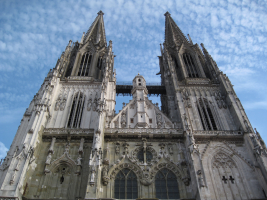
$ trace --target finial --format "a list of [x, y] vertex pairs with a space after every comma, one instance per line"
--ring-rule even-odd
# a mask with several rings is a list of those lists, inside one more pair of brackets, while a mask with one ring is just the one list
[[203, 43], [201, 43], [202, 48], [205, 48]]
[[72, 40], [69, 40], [69, 42], [68, 46], [71, 46]]
[[189, 41], [193, 46], [193, 43], [191, 38], [189, 34], [187, 34], [189, 39]]
[[96, 14], [100, 15], [104, 15], [104, 14], [101, 10]]
[[168, 11], [164, 14], [165, 17], [166, 15], [166, 17], [171, 15]]
[[84, 31], [81, 39], [81, 42], [79, 43], [83, 43], [85, 33]]

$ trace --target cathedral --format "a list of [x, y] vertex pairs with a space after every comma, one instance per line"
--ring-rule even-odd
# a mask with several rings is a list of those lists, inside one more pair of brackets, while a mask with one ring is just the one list
[[[203, 45], [194, 44], [189, 35], [185, 36], [172, 18], [170, 13], [165, 12], [165, 40], [160, 47], [161, 55], [154, 59], [159, 59], [159, 75], [161, 79], [161, 85], [153, 85], [146, 83], [145, 77], [140, 74], [133, 76], [131, 85], [117, 85], [112, 41], [106, 42], [103, 12], [99, 11], [94, 21], [87, 32], [83, 34], [80, 42], [70, 42], [58, 60], [55, 67], [49, 71], [43, 83], [26, 110], [9, 151], [0, 166], [0, 200], [24, 200], [51, 199], [74, 200], [98, 199], [166, 199], [209, 200], [253, 200], [267, 199], [267, 150], [264, 142], [257, 130], [253, 128], [238, 97], [228, 77], [220, 71], [216, 63]], [[115, 112], [116, 94], [127, 94], [133, 96], [129, 103], [123, 103], [122, 110]], [[160, 95], [161, 107], [149, 99], [153, 94]]]

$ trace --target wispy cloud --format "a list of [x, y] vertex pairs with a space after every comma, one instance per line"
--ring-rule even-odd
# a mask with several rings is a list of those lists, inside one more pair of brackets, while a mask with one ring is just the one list
[[[138, 72], [142, 74], [148, 82], [160, 82], [160, 77], [154, 75], [159, 71], [157, 55], [160, 55], [159, 44], [164, 42], [165, 19], [163, 15], [166, 11], [170, 12], [173, 18], [184, 33], [189, 33], [194, 42], [203, 43], [216, 61], [218, 65], [229, 77], [245, 107], [252, 110], [261, 106], [266, 107], [267, 92], [264, 87], [267, 62], [266, 58], [267, 54], [267, 1], [236, 1], [232, 0], [212, 1], [199, 0], [189, 1], [176, 1], [172, 0], [163, 2], [159, 0], [153, 1], [144, 0], [123, 1], [125, 0], [91, 1], [72, 0], [67, 2], [51, 1], [47, 2], [10, 0], [1, 2], [0, 15], [0, 104], [4, 105], [1, 112], [8, 116], [22, 115], [25, 109], [29, 104], [31, 99], [38, 90], [49, 69], [54, 67], [58, 58], [64, 50], [69, 40], [80, 41], [83, 32], [86, 32], [96, 16], [97, 11], [101, 10], [105, 13], [104, 18], [106, 30], [107, 41], [112, 40], [115, 54], [115, 67], [117, 71], [117, 77], [119, 81], [131, 81]], [[261, 102], [252, 107], [252, 102]], [[14, 134], [9, 137], [11, 141]], [[253, 99], [256, 95], [258, 100]], [[263, 125], [262, 130], [267, 128]]]
[[0, 159], [6, 158], [5, 157], [7, 153], [8, 149], [9, 148], [5, 148], [7, 147], [1, 142], [0, 143]]

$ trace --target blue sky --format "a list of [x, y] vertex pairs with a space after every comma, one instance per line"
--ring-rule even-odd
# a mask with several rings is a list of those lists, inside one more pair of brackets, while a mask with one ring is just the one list
[[[204, 43], [205, 47], [213, 57], [222, 71], [227, 74], [234, 86], [236, 92], [242, 103], [253, 126], [258, 129], [265, 141], [267, 141], [267, 125], [266, 121], [267, 111], [266, 71], [267, 67], [267, 5], [266, 1], [257, 1], [217, 0], [211, 1], [199, 0], [187, 1], [183, 0], [177, 1], [144, 0], [128, 1], [118, 0], [100, 1], [83, 1], [79, 0], [63, 1], [28, 1], [0, 0], [0, 113], [0, 158], [5, 156], [20, 123], [22, 116], [36, 92], [37, 92], [50, 68], [53, 68], [69, 40], [80, 41], [83, 32], [86, 32], [100, 9], [105, 13], [104, 19], [107, 41], [112, 40], [115, 56], [115, 65], [118, 81], [131, 81], [138, 72], [144, 76], [148, 82], [160, 82], [159, 76], [155, 75], [159, 70], [157, 57], [160, 53], [159, 44], [164, 42], [164, 25], [165, 21], [164, 12], [169, 11], [173, 19], [185, 34], [189, 33], [194, 43]], [[117, 103], [117, 109], [121, 108], [121, 103]], [[120, 98], [120, 102], [124, 100]]]

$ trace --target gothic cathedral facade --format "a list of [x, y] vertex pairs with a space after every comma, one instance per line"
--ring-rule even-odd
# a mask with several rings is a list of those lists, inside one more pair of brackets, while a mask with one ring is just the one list
[[160, 47], [159, 65], [163, 92], [161, 96], [162, 107], [149, 101], [149, 89], [143, 76], [138, 74], [133, 79], [131, 89], [132, 100], [128, 104], [124, 104], [122, 110], [116, 113], [115, 109], [117, 86], [111, 40], [107, 45], [102, 11], [100, 11], [87, 33], [82, 36], [81, 42], [69, 43], [54, 68], [50, 70], [40, 89], [36, 94], [25, 112], [10, 149], [0, 167], [0, 200], [15, 199], [63, 199], [67, 200], [98, 199], [193, 199], [198, 200], [267, 199], [267, 149], [259, 133], [253, 129], [228, 77], [220, 71], [216, 63], [202, 44], [193, 44], [190, 36], [186, 37], [176, 24], [169, 13], [165, 13], [165, 42]]

